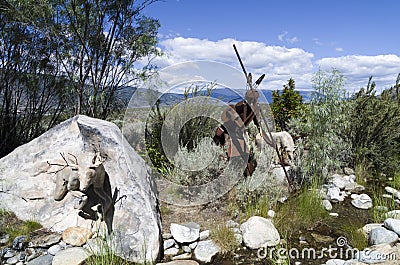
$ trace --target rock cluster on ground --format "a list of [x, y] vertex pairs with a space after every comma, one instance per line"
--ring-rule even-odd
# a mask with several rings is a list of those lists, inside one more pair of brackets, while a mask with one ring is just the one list
[[[115, 206], [109, 207], [104, 220], [112, 224], [113, 235], [120, 244], [117, 248], [117, 255], [135, 262], [139, 262], [156, 260], [162, 249], [161, 220], [158, 208], [157, 193], [155, 182], [149, 168], [144, 161], [134, 150], [125, 139], [117, 126], [110, 122], [79, 115], [60, 124], [28, 143], [19, 147], [7, 156], [0, 159], [1, 168], [0, 173], [0, 199], [2, 207], [15, 213], [20, 220], [35, 220], [44, 227], [60, 233], [72, 225], [90, 229], [94, 232], [100, 231], [104, 233], [104, 223], [101, 212], [104, 204], [110, 205], [107, 200]], [[96, 152], [100, 153], [103, 159], [104, 177], [98, 186], [98, 190], [104, 191], [103, 195], [96, 193], [95, 184], [91, 185], [85, 192], [88, 199], [86, 203], [83, 196], [78, 197], [72, 192], [80, 192], [80, 185], [84, 183], [80, 176], [88, 176], [79, 171], [84, 168], [89, 173]], [[71, 164], [77, 164], [78, 172], [71, 169]], [[64, 168], [56, 164], [69, 165]], [[53, 165], [49, 170], [49, 164]]]
[[[163, 234], [164, 240], [164, 256], [172, 261], [158, 264], [164, 264], [177, 265], [182, 263], [177, 262], [183, 260], [191, 262], [186, 264], [197, 264], [192, 262], [208, 263], [212, 263], [215, 257], [221, 250], [219, 246], [212, 240], [209, 229], [201, 232], [200, 225], [190, 222], [191, 223], [181, 224], [172, 223], [170, 226], [170, 234]], [[280, 236], [270, 219], [257, 216], [253, 216], [241, 225], [231, 220], [227, 221], [225, 225], [234, 232], [234, 236], [238, 245], [243, 245], [250, 249], [257, 249], [263, 247], [275, 246], [280, 243]]]
[[[346, 198], [350, 196], [352, 200], [351, 203], [354, 207], [361, 209], [368, 209], [372, 207], [372, 199], [366, 194], [362, 192], [366, 189], [361, 185], [356, 182], [356, 176], [353, 174], [345, 175], [337, 174], [333, 174], [328, 180], [327, 184], [324, 184], [320, 192], [322, 199], [322, 204], [327, 211], [331, 211], [333, 209], [332, 204], [333, 203], [343, 202]], [[335, 213], [331, 213], [332, 216], [336, 216]], [[348, 170], [347, 170], [346, 173], [353, 172]]]
[[354, 251], [354, 258], [349, 260], [339, 259], [332, 259], [325, 263], [327, 265], [351, 265], [355, 264], [359, 265], [372, 264], [380, 264], [395, 265], [399, 264], [400, 252], [400, 244], [399, 240], [400, 232], [400, 219], [387, 218], [383, 223], [375, 223], [367, 224], [361, 229], [367, 238], [369, 246], [366, 249]]
[[12, 241], [10, 245], [1, 249], [0, 254], [0, 264], [9, 265], [17, 264], [18, 265], [78, 265], [80, 264], [93, 254], [87, 243], [93, 235], [89, 229], [80, 227], [70, 227], [61, 234], [42, 229], [35, 232], [37, 233], [29, 238], [26, 236], [18, 236]]

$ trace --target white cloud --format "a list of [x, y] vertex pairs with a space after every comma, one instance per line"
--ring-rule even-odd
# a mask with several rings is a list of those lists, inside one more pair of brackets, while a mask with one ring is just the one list
[[155, 61], [160, 67], [164, 67], [187, 61], [196, 60], [205, 60], [221, 62], [235, 67], [240, 70], [240, 66], [232, 45], [236, 45], [247, 71], [252, 73], [255, 78], [264, 73], [267, 75], [263, 82], [263, 88], [268, 89], [280, 89], [292, 76], [296, 81], [297, 85], [304, 86], [309, 82], [313, 68], [313, 54], [305, 51], [299, 48], [289, 48], [278, 46], [269, 46], [263, 43], [246, 41], [237, 41], [233, 39], [224, 39], [216, 41], [211, 41], [206, 39], [188, 38], [177, 37], [172, 39], [165, 40], [160, 43], [165, 55]]
[[[189, 61], [202, 61], [217, 62], [237, 68], [240, 80], [244, 79], [238, 60], [233, 49], [232, 44], [236, 45], [247, 71], [253, 73], [253, 80], [265, 72], [266, 76], [260, 88], [267, 89], [281, 89], [289, 78], [294, 78], [297, 89], [312, 89], [311, 79], [318, 68], [329, 71], [333, 68], [339, 69], [346, 79], [345, 88], [350, 91], [355, 91], [367, 84], [369, 76], [373, 76], [379, 91], [388, 88], [394, 84], [398, 73], [400, 73], [400, 57], [396, 55], [383, 55], [369, 56], [355, 55], [330, 58], [323, 58], [315, 61], [313, 54], [300, 48], [288, 48], [280, 46], [270, 46], [260, 42], [240, 41], [228, 38], [216, 41], [212, 41], [205, 39], [176, 37], [159, 42], [165, 55], [153, 61], [161, 68]], [[214, 63], [210, 72], [203, 71], [200, 75], [194, 68], [184, 64], [185, 72], [176, 72], [188, 79], [187, 75], [194, 75], [196, 79], [215, 80], [227, 73], [220, 69], [216, 69]], [[208, 69], [207, 64], [203, 63], [202, 68]], [[318, 38], [313, 40], [318, 43]], [[180, 77], [175, 76], [177, 81]]]
[[400, 56], [392, 54], [388, 54], [386, 55], [367, 56], [359, 55], [355, 55], [332, 58], [324, 58], [317, 61], [316, 64], [323, 70], [328, 70], [332, 68], [336, 68], [346, 77], [348, 89], [353, 91], [366, 86], [369, 76], [373, 76], [373, 81], [375, 81], [378, 90], [386, 89], [394, 84], [398, 74], [400, 71]]
[[299, 41], [300, 40], [296, 37], [289, 37], [289, 33], [286, 31], [282, 32], [284, 33], [278, 35], [278, 40], [282, 42], [286, 42], [290, 44], [293, 44]]
[[343, 49], [344, 48], [338, 47], [334, 49], [338, 52], [342, 52], [345, 50]]

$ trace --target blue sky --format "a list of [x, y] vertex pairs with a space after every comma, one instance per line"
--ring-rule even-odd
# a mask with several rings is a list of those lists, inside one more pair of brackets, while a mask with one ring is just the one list
[[352, 91], [366, 85], [369, 75], [373, 76], [379, 90], [387, 88], [394, 84], [400, 69], [400, 24], [397, 13], [400, 9], [400, 1], [365, 1], [347, 0], [325, 1], [321, 0], [297, 1], [253, 1], [165, 0], [151, 5], [144, 10], [145, 15], [159, 19], [161, 24], [159, 32], [159, 47], [165, 54], [164, 58], [158, 58], [155, 62], [161, 67], [192, 60], [211, 60], [227, 64], [239, 68], [232, 46], [233, 42], [237, 45], [248, 70], [256, 75], [267, 73], [263, 88], [269, 89], [279, 89], [291, 77], [295, 78], [297, 89], [312, 89], [311, 77], [318, 69], [329, 70], [335, 68], [341, 71], [347, 80], [345, 88]]

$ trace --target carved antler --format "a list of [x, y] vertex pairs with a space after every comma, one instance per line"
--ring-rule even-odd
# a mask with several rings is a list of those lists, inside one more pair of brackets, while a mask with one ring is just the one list
[[55, 163], [50, 163], [48, 160], [47, 163], [50, 166], [57, 166], [61, 167], [61, 168], [55, 171], [48, 172], [46, 173], [52, 174], [56, 174], [61, 171], [68, 167], [71, 167], [73, 171], [74, 170], [78, 170], [78, 166], [79, 166], [77, 157], [74, 155], [70, 153], [67, 154], [71, 156], [74, 158], [75, 162], [75, 163], [68, 162], [68, 160], [64, 154], [62, 153], [60, 153], [60, 154], [62, 158], [65, 162], [65, 164]]

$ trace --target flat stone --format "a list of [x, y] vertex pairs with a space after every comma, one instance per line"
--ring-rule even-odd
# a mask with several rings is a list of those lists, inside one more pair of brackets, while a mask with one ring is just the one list
[[353, 182], [354, 183], [349, 183], [345, 185], [344, 190], [350, 192], [355, 193], [359, 193], [365, 190], [365, 187], [357, 183]]
[[164, 251], [164, 255], [169, 256], [173, 256], [178, 254], [179, 253], [179, 249], [175, 247], [173, 247], [171, 248], [167, 249]]
[[59, 244], [55, 245], [54, 245], [49, 248], [47, 252], [49, 252], [47, 253], [53, 256], [57, 254], [57, 253], [63, 249]]
[[171, 239], [173, 237], [171, 233], [166, 233], [162, 234], [162, 236], [164, 240], [169, 239]]
[[177, 242], [182, 243], [190, 243], [195, 241], [199, 239], [200, 233], [200, 226], [196, 224], [195, 226], [193, 223], [185, 224], [181, 224], [171, 223], [170, 228], [171, 233], [173, 237]]
[[361, 194], [351, 201], [351, 204], [355, 207], [361, 209], [369, 209], [373, 207], [372, 200], [367, 194]]
[[372, 229], [369, 235], [369, 240], [368, 240], [370, 245], [386, 244], [386, 243], [390, 244], [395, 242], [398, 241], [398, 236], [395, 232], [385, 229], [387, 228], [381, 227], [377, 227], [379, 228]]
[[52, 264], [53, 265], [80, 265], [90, 256], [90, 252], [81, 247], [72, 247], [74, 248], [69, 248], [61, 251], [56, 254], [53, 259]]
[[91, 238], [93, 234], [88, 228], [80, 227], [68, 227], [62, 234], [62, 238], [64, 242], [73, 246], [83, 246], [87, 241], [87, 240]]
[[52, 255], [44, 255], [39, 257], [38, 257], [32, 260], [25, 264], [28, 265], [52, 265], [53, 257]]
[[385, 186], [385, 191], [391, 194], [397, 198], [400, 198], [400, 191], [398, 191], [398, 190], [388, 186], [386, 188]]
[[385, 215], [386, 218], [400, 219], [400, 210], [394, 210], [387, 212]]
[[172, 257], [172, 260], [187, 260], [192, 258], [192, 254], [190, 253], [185, 253]]
[[6, 260], [6, 264], [13, 265], [17, 263], [18, 263], [19, 259], [17, 256], [13, 256], [15, 257], [12, 257]]
[[56, 233], [48, 233], [50, 234], [45, 234], [33, 237], [28, 244], [29, 247], [42, 248], [47, 248], [60, 242], [62, 237], [61, 236], [60, 234]]
[[215, 244], [212, 240], [209, 240], [205, 241], [200, 241], [194, 251], [194, 255], [195, 257], [198, 261], [208, 263], [206, 262], [211, 262], [212, 259], [220, 250], [219, 246]]

